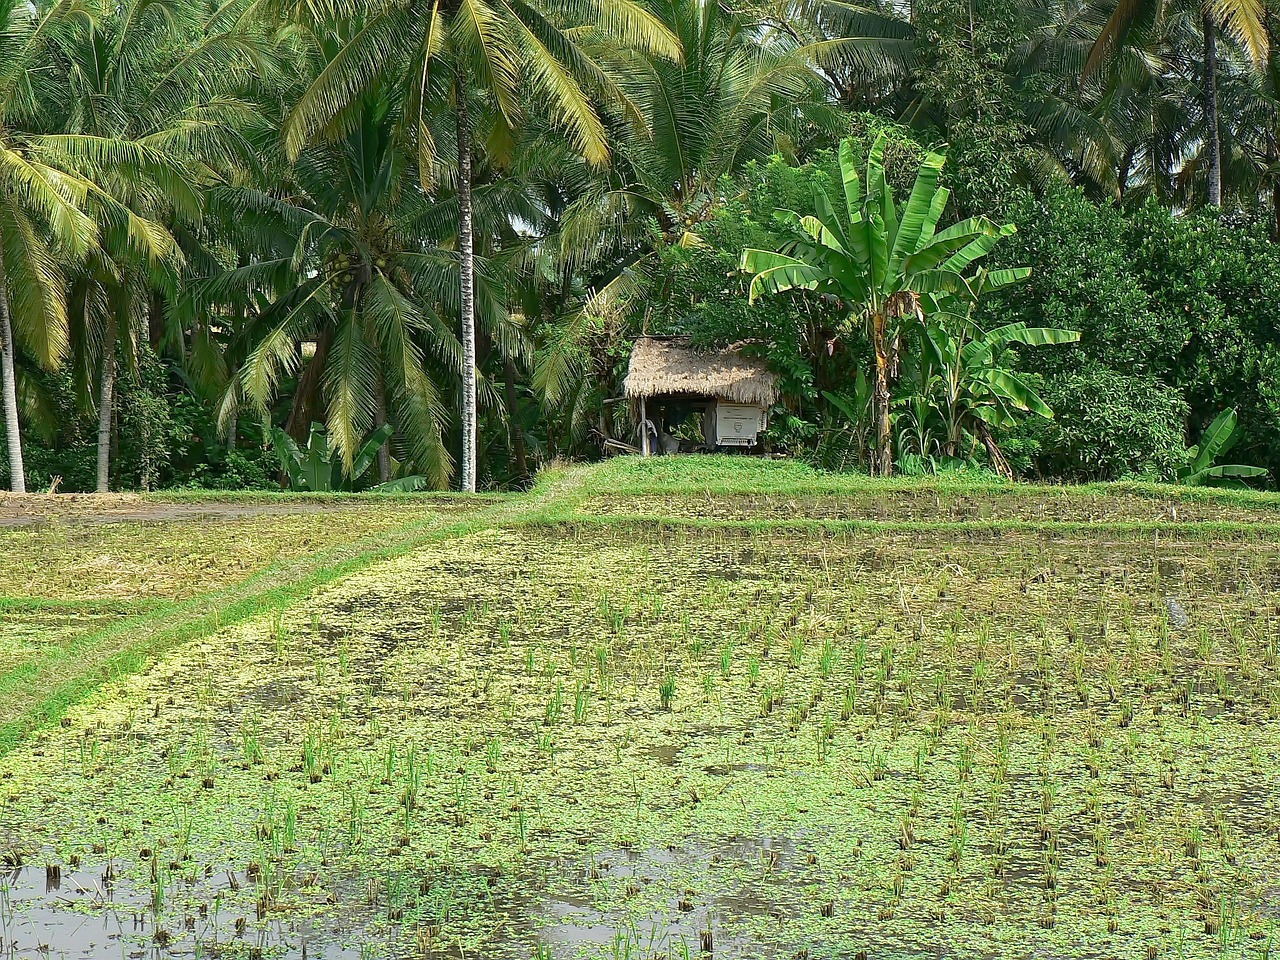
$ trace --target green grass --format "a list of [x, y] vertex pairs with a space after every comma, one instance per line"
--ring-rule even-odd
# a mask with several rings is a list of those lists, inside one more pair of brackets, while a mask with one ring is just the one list
[[[954, 523], [970, 526], [1070, 529], [1072, 525], [1156, 532], [1174, 527], [1185, 530], [1198, 524], [1206, 534], [1274, 536], [1280, 523], [1280, 495], [1250, 490], [1222, 490], [1139, 483], [1101, 484], [1068, 487], [1002, 482], [979, 475], [946, 475], [934, 478], [871, 478], [857, 475], [823, 474], [804, 464], [787, 461], [763, 462], [752, 458], [724, 456], [616, 460], [591, 470], [592, 492], [578, 499], [576, 513], [617, 519], [642, 518], [664, 522], [808, 523], [860, 526], [906, 524], [913, 526]], [[562, 476], [571, 477], [581, 468], [569, 468]]]
[[[1275, 576], [1276, 497], [1127, 486], [1066, 489], [968, 482], [870, 482], [736, 457], [556, 468], [531, 493], [378, 527], [360, 538], [268, 564], [222, 590], [175, 597], [51, 648], [62, 683], [39, 692], [0, 732], [0, 857], [88, 870], [114, 863], [118, 907], [149, 918], [132, 949], [162, 928], [178, 948], [238, 943], [295, 955], [343, 941], [359, 956], [671, 958], [697, 954], [709, 937], [716, 956], [832, 957], [1007, 956], [1251, 958], [1275, 956], [1275, 877], [1280, 863], [1280, 580]], [[0, 703], [34, 687], [40, 666], [0, 677]], [[0, 604], [0, 616], [35, 615], [55, 598]], [[37, 901], [30, 923], [66, 907]], [[211, 918], [187, 931], [185, 916]]]
[[1182, 502], [1209, 502], [1265, 510], [1280, 510], [1280, 494], [1265, 491], [1198, 488], [1143, 482], [1129, 482], [1067, 486], [1003, 482], [989, 475], [956, 473], [930, 477], [873, 478], [860, 474], [828, 473], [796, 460], [767, 461], [752, 457], [720, 455], [640, 458], [617, 458], [595, 467], [564, 467], [549, 472], [539, 481], [544, 485], [567, 473], [590, 470], [596, 488], [622, 494], [763, 494], [806, 495], [909, 492], [933, 490], [1024, 497], [1048, 496], [1065, 500], [1098, 496], [1134, 496]]

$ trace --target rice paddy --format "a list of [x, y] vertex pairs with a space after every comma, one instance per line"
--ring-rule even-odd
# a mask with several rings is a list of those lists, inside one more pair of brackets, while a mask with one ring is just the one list
[[[260, 614], [195, 635], [93, 690], [0, 757], [0, 956], [332, 957], [629, 958], [1186, 957], [1271, 958], [1280, 948], [1280, 582], [1269, 498], [1184, 500], [1167, 491], [1038, 491], [1034, 488], [837, 489], [776, 485], [769, 510], [731, 490], [669, 488], [634, 465], [567, 471], [526, 497], [478, 507], [447, 528]], [[626, 484], [650, 488], [643, 501], [624, 502]]]
[[0, 622], [0, 674], [25, 660], [33, 647], [44, 647], [121, 615], [142, 612], [164, 602], [180, 601], [235, 583], [276, 564], [404, 524], [431, 511], [422, 506], [399, 502], [371, 511], [367, 504], [335, 503], [182, 503], [128, 496], [95, 508], [92, 497], [70, 497], [65, 505], [49, 497], [40, 509], [18, 509], [18, 499], [0, 497]]

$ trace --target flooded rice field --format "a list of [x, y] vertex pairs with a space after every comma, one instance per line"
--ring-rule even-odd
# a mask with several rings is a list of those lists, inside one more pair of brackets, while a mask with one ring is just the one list
[[148, 671], [113, 682], [0, 761], [0, 957], [631, 958], [1146, 958], [1273, 957], [1280, 947], [1280, 563], [1268, 543], [1011, 531], [975, 540], [942, 530], [915, 533], [616, 528], [606, 525], [484, 529], [374, 566], [288, 610], [178, 647]]

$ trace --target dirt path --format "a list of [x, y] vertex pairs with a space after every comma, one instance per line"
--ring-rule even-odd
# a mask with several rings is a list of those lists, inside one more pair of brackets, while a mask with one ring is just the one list
[[319, 512], [325, 509], [323, 505], [311, 503], [241, 504], [220, 502], [200, 503], [167, 503], [127, 497], [77, 497], [73, 499], [59, 495], [35, 497], [6, 497], [0, 500], [0, 528], [27, 527], [62, 520], [84, 523], [159, 522], [197, 518], [216, 518], [239, 519], [262, 515], [289, 515]]
[[[46, 494], [22, 495], [0, 494], [0, 529], [23, 528], [57, 522], [85, 524], [105, 523], [154, 523], [198, 519], [243, 519], [265, 516], [298, 516], [327, 513], [356, 507], [361, 501], [349, 498], [260, 500], [248, 499], [181, 501], [129, 494]], [[447, 497], [422, 497], [419, 502], [438, 512], [470, 509], [488, 502], [489, 498], [480, 498], [467, 502]], [[396, 504], [404, 501], [388, 498], [387, 504]]]

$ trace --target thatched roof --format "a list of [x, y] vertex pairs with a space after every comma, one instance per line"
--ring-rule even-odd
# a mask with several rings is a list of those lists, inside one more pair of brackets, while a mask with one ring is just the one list
[[635, 342], [624, 387], [626, 398], [634, 400], [662, 395], [691, 394], [739, 403], [769, 406], [778, 400], [777, 376], [769, 371], [763, 361], [744, 356], [739, 346], [704, 352], [694, 350], [687, 338], [642, 337]]

